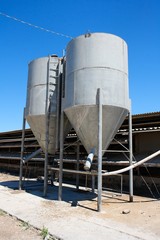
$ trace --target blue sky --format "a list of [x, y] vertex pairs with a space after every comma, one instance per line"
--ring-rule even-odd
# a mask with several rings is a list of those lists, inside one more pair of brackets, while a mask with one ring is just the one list
[[[160, 15], [160, 0], [65, 0], [0, 0], [0, 11], [28, 22], [48, 29], [75, 37], [85, 33], [88, 31], [93, 32], [102, 32], [111, 33], [120, 36], [127, 42], [129, 51], [129, 75], [130, 97], [132, 101], [132, 110], [133, 114], [153, 112], [160, 111]], [[22, 117], [26, 99], [26, 94], [28, 63], [33, 59], [55, 53], [61, 56], [69, 40], [68, 38], [62, 37], [33, 28], [0, 15], [0, 114], [0, 132], [12, 130], [21, 129], [22, 125]]]

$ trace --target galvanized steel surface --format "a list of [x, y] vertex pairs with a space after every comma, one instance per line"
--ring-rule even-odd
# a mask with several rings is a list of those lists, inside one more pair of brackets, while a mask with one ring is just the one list
[[109, 34], [99, 33], [95, 33], [88, 36], [83, 35], [74, 39], [68, 44], [66, 52], [66, 95], [65, 108], [76, 105], [90, 105], [98, 103], [96, 99], [97, 89], [100, 88], [103, 90], [103, 105], [109, 105], [121, 107], [125, 108], [129, 110], [130, 109], [130, 105], [128, 93], [128, 57], [127, 46], [125, 42], [120, 38], [116, 36]]
[[[98, 118], [97, 95], [97, 89], [100, 88], [102, 92], [102, 114], [103, 130], [102, 143], [103, 149], [107, 148], [124, 120], [130, 109], [130, 103], [128, 91], [128, 67], [127, 44], [120, 38], [111, 34], [97, 33], [80, 36], [70, 41], [67, 47], [66, 56], [65, 89], [65, 95], [63, 101], [63, 108], [66, 115], [88, 153], [94, 148], [97, 155], [98, 139]], [[49, 83], [49, 87], [48, 112], [50, 108], [49, 131], [49, 141], [48, 152], [54, 154], [56, 146], [57, 136], [57, 107], [59, 104], [57, 101], [57, 91], [59, 58], [54, 56], [36, 59], [29, 64], [27, 98], [26, 111], [25, 116], [35, 136], [43, 150], [45, 150], [46, 132], [46, 117], [45, 113], [46, 97], [46, 92], [47, 80]], [[70, 127], [64, 114], [65, 119], [64, 124], [64, 130], [66, 133]]]
[[57, 98], [58, 70], [59, 58], [54, 56], [55, 57], [46, 57], [37, 59], [32, 61], [29, 65], [28, 80], [27, 97], [26, 110], [25, 115], [27, 120], [37, 140], [44, 151], [45, 151], [46, 131], [46, 117], [45, 113], [46, 101], [46, 96], [47, 80], [49, 83], [49, 95], [47, 100], [48, 102], [48, 111], [50, 111], [49, 128], [49, 140], [48, 153], [54, 153], [55, 151], [56, 133], [55, 135], [56, 129], [57, 105]]
[[66, 65], [65, 88], [64, 110], [67, 116], [87, 151], [89, 153], [92, 148], [95, 148], [95, 152], [97, 155], [98, 139], [98, 118], [97, 95], [97, 89], [100, 88], [102, 92], [102, 101], [103, 109], [102, 113], [103, 131], [102, 141], [103, 149], [106, 149], [115, 135], [117, 131], [123, 122], [130, 109], [130, 103], [128, 91], [128, 55], [126, 42], [120, 38], [111, 34], [99, 33], [92, 34], [88, 34], [80, 36], [74, 39], [68, 44], [66, 52]]

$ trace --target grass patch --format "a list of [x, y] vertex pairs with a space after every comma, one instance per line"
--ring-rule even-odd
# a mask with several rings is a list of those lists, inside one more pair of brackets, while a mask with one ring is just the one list
[[6, 212], [1, 209], [0, 210], [0, 216], [2, 216], [6, 215]]
[[50, 239], [48, 238], [47, 238], [49, 234], [48, 230], [49, 229], [43, 226], [42, 230], [41, 231], [41, 235], [43, 239], [47, 239], [45, 238]]
[[53, 236], [49, 233], [48, 228], [47, 228], [43, 226], [43, 230], [42, 228], [40, 235], [42, 236], [43, 240], [60, 240], [62, 239]]
[[29, 222], [22, 221], [21, 226], [26, 230], [30, 228], [30, 226]]

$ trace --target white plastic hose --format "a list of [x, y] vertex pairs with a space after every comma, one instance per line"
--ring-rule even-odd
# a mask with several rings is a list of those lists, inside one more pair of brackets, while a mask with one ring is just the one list
[[94, 154], [92, 151], [88, 156], [86, 161], [84, 165], [84, 169], [85, 171], [89, 171], [91, 167], [92, 162], [93, 160]]
[[134, 168], [137, 167], [142, 164], [159, 155], [160, 155], [160, 150], [158, 150], [158, 151], [141, 160], [132, 165], [122, 169], [110, 172], [107, 172], [103, 174], [103, 176], [105, 175], [109, 176], [110, 175], [114, 175], [122, 173]]

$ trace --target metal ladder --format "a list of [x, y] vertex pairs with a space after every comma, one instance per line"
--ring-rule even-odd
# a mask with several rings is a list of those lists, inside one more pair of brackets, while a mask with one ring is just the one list
[[[45, 157], [44, 176], [44, 190], [43, 195], [46, 196], [47, 194], [48, 176], [48, 156], [49, 138], [49, 128], [51, 113], [52, 93], [56, 92], [57, 93], [57, 97], [56, 97], [58, 105], [59, 103], [59, 84], [60, 66], [60, 60], [59, 62], [56, 69], [53, 67], [51, 66], [56, 63], [53, 61], [52, 60], [52, 56], [49, 56], [48, 65], [47, 75], [46, 94], [46, 98], [45, 113], [46, 121], [45, 144]], [[56, 133], [56, 148], [58, 148], [58, 144], [59, 126], [59, 118], [58, 120], [59, 112], [59, 107], [57, 104], [57, 110]], [[52, 182], [52, 175], [51, 177], [51, 184]], [[55, 89], [52, 89], [54, 85]], [[53, 70], [54, 72], [56, 74], [53, 74]]]

